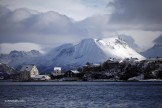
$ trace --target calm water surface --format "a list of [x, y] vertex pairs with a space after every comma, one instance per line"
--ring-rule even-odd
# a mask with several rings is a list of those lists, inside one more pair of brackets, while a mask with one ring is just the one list
[[162, 82], [0, 82], [0, 108], [162, 108]]

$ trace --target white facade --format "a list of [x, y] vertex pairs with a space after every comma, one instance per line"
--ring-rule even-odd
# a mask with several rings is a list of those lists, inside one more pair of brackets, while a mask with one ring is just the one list
[[29, 64], [31, 65], [24, 65], [21, 69], [20, 71], [25, 72], [23, 71], [29, 72], [30, 78], [33, 78], [37, 75], [39, 75], [39, 72], [37, 68], [34, 64]]
[[61, 67], [54, 67], [54, 72], [51, 73], [55, 76], [62, 75], [61, 71]]
[[51, 79], [50, 76], [46, 75], [36, 75], [34, 78], [34, 80], [50, 80]]

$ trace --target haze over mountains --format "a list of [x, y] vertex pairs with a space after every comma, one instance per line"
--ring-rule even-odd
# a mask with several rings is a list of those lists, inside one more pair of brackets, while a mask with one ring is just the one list
[[24, 64], [35, 64], [39, 67], [40, 67], [42, 71], [48, 71], [52, 70], [54, 66], [60, 66], [65, 69], [70, 69], [77, 68], [84, 65], [88, 62], [93, 63], [101, 63], [111, 58], [121, 59], [133, 57], [140, 59], [140, 60], [145, 59], [145, 58], [130, 47], [129, 46], [126, 42], [119, 38], [112, 38], [98, 39], [94, 39], [88, 38], [90, 39], [85, 39], [83, 40], [79, 43], [75, 45], [71, 44], [64, 44], [56, 48], [55, 48], [43, 56], [40, 52], [33, 50], [29, 52], [19, 51], [13, 51], [9, 54], [1, 54], [0, 57], [0, 62], [5, 63], [11, 66], [16, 67], [20, 66]]
[[0, 62], [6, 64], [8, 64], [10, 66], [15, 67], [13, 68], [21, 67], [21, 65], [29, 63], [32, 63], [34, 60], [42, 55], [39, 51], [33, 50], [27, 52], [23, 51], [12, 51], [8, 54], [0, 54]]
[[[159, 11], [161, 8], [161, 1], [157, 1], [155, 2], [150, 0], [149, 2], [142, 1], [112, 0], [104, 0], [92, 2], [83, 0], [76, 1], [59, 0], [48, 2], [40, 1], [42, 8], [38, 8], [38, 3], [30, 0], [22, 2], [25, 5], [18, 4], [13, 0], [13, 2], [5, 1], [1, 1], [0, 10], [0, 54], [0, 62], [7, 64], [14, 67], [19, 67], [25, 64], [29, 64], [33, 63], [45, 70], [49, 70], [56, 66], [61, 66], [67, 68], [73, 68], [82, 65], [86, 64], [86, 62], [100, 63], [110, 58], [115, 58], [122, 59], [128, 57], [136, 57], [142, 59], [145, 57], [153, 57], [162, 56], [161, 44], [162, 42], [161, 27], [161, 23], [162, 15]], [[122, 36], [116, 35], [118, 36], [121, 38], [112, 38], [114, 33], [124, 34]], [[50, 51], [44, 55], [39, 52], [43, 52]], [[45, 10], [44, 6], [47, 2], [48, 5], [45, 6], [47, 10]], [[64, 44], [66, 43], [73, 43], [71, 44]], [[61, 46], [54, 48], [59, 45]], [[150, 49], [148, 48], [153, 47]]]
[[[76, 20], [70, 17], [66, 14], [61, 13], [55, 10], [41, 12], [41, 10], [36, 10], [29, 8], [17, 8], [13, 10], [6, 6], [0, 5], [0, 24], [1, 22], [0, 31], [0, 37], [1, 35], [0, 44], [0, 52], [9, 52], [13, 50], [18, 50], [23, 48], [33, 50], [28, 47], [25, 43], [34, 46], [35, 43], [38, 47], [34, 50], [40, 50], [47, 46], [52, 47], [50, 46], [56, 45], [56, 46], [61, 44], [68, 43], [74, 43], [86, 38], [105, 38], [109, 37], [115, 32], [129, 36], [130, 37], [126, 37], [129, 41], [132, 37], [133, 41], [139, 45], [137, 46], [133, 45], [134, 50], [142, 51], [138, 49], [146, 49], [152, 46], [152, 40], [160, 36], [161, 32], [157, 31], [151, 32], [147, 30], [151, 28], [154, 30], [158, 28], [160, 24], [152, 22], [150, 25], [152, 19], [148, 20], [150, 26], [144, 25], [148, 23], [141, 24], [145, 21], [142, 19], [142, 22], [135, 19], [136, 18], [142, 18], [145, 13], [147, 17], [145, 18], [150, 18], [147, 14], [151, 14], [147, 12], [143, 12], [140, 16], [132, 17], [133, 15], [128, 15], [131, 16], [131, 22], [125, 15], [129, 9], [125, 9], [125, 5], [123, 10], [118, 8], [113, 14], [108, 13], [102, 14], [95, 14], [91, 16], [86, 16], [86, 18], [81, 20]], [[17, 44], [16, 47], [12, 47], [11, 48], [12, 44]], [[118, 12], [118, 10], [122, 10], [123, 13]], [[129, 8], [134, 8], [133, 6], [129, 6]], [[155, 18], [154, 21], [160, 21]], [[17, 45], [21, 42], [21, 46]], [[134, 12], [128, 12], [129, 14]], [[153, 17], [154, 17], [154, 15], [150, 15]], [[140, 8], [144, 8], [143, 6]], [[78, 15], [78, 13], [75, 14]], [[142, 41], [145, 40], [145, 42]], [[131, 44], [128, 45], [131, 46]], [[120, 2], [122, 1], [117, 1]], [[150, 8], [153, 9], [155, 8]]]
[[155, 44], [154, 46], [144, 52], [140, 53], [143, 55], [148, 58], [151, 57], [162, 57], [162, 44]]

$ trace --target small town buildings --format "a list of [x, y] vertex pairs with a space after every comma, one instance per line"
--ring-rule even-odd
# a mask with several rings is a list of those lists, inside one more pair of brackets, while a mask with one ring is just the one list
[[46, 75], [36, 75], [34, 78], [34, 80], [50, 80], [51, 79], [50, 76]]
[[22, 66], [22, 67], [18, 76], [18, 80], [23, 80], [21, 81], [26, 80], [30, 80], [34, 79], [38, 74], [39, 76], [39, 72], [37, 68], [34, 64], [28, 64], [30, 65], [26, 65]]
[[102, 64], [95, 64], [91, 65], [94, 67], [98, 67]]
[[79, 77], [80, 72], [76, 70], [70, 70], [66, 72], [65, 72], [64, 76], [67, 77]]
[[3, 80], [4, 79], [4, 75], [1, 71], [0, 73], [0, 80]]
[[138, 63], [139, 61], [139, 59], [138, 58], [134, 58], [130, 57], [132, 58], [126, 58], [120, 61], [120, 63], [131, 63], [132, 65]]
[[116, 60], [114, 61], [110, 59], [111, 60], [107, 60], [103, 65], [105, 68], [109, 69], [114, 68], [118, 68], [119, 66], [119, 61]]
[[52, 73], [53, 76], [58, 76], [62, 75], [61, 71], [61, 67], [54, 67], [54, 71]]
[[147, 62], [155, 62], [162, 63], [162, 57], [157, 57], [155, 58], [151, 58], [144, 60]]
[[15, 76], [15, 80], [22, 81], [31, 81], [38, 80], [36, 81], [46, 80], [50, 80], [51, 79], [50, 76], [46, 75], [39, 75], [39, 72], [37, 68], [34, 64], [28, 64], [30, 65], [26, 65], [22, 66], [21, 70], [19, 71], [21, 72], [16, 75]]
[[107, 60], [107, 62], [112, 63], [116, 63], [120, 61], [122, 59], [110, 58], [111, 59]]
[[[4, 73], [5, 72], [0, 72], [0, 80], [9, 79], [10, 78], [10, 74]], [[11, 75], [12, 75], [12, 74], [11, 73]]]
[[76, 81], [80, 80], [80, 75], [81, 75], [79, 71], [75, 70], [70, 70], [66, 72], [65, 71], [64, 78], [61, 79], [64, 81]]

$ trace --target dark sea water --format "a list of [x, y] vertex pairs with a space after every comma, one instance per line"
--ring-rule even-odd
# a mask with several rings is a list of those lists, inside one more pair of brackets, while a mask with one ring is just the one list
[[162, 82], [0, 82], [0, 108], [162, 108]]

